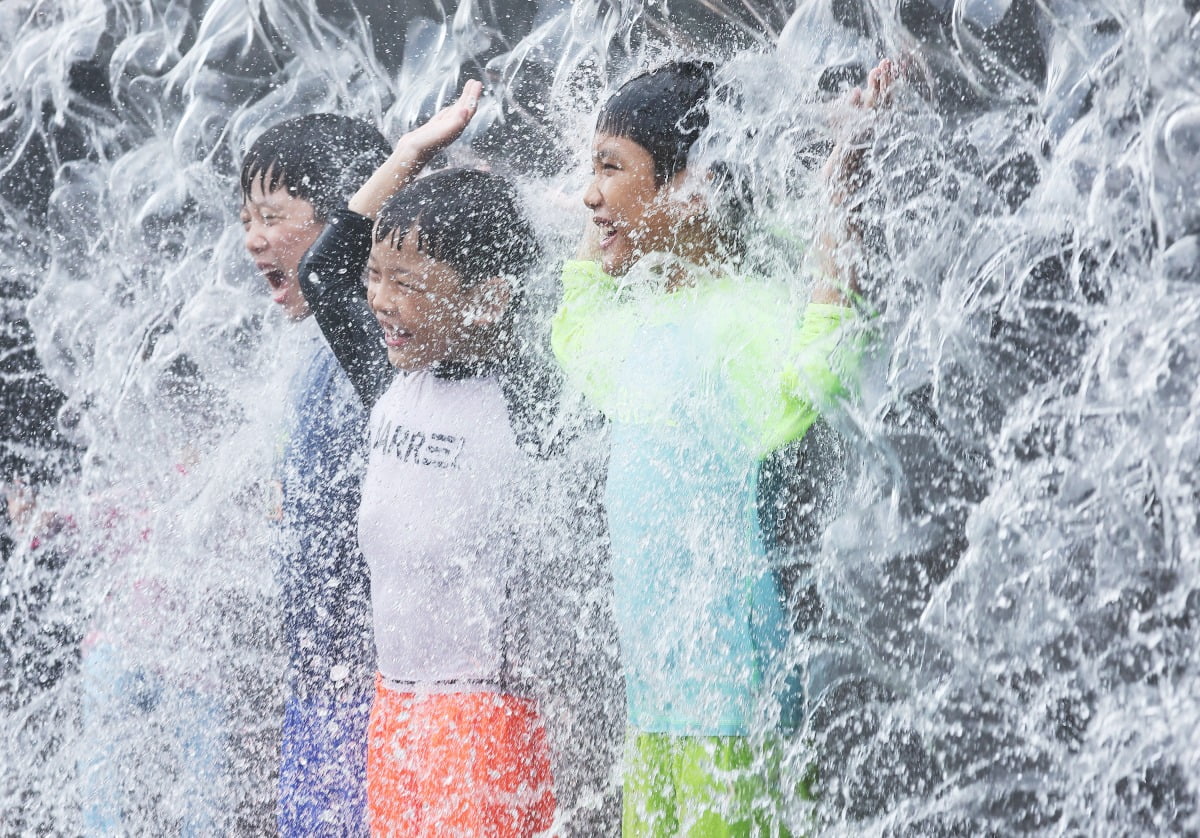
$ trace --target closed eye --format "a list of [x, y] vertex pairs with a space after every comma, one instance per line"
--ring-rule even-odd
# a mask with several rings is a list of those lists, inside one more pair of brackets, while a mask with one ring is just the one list
[[[387, 281], [391, 284], [411, 293], [426, 293], [426, 289], [417, 286], [405, 281], [404, 277], [412, 276], [408, 271], [401, 271], [403, 272], [393, 273], [386, 277]], [[384, 281], [385, 277], [380, 269], [369, 265], [367, 271], [368, 282], [380, 282]]]
[[399, 279], [394, 279], [393, 282], [400, 287], [409, 292], [422, 294], [427, 293], [427, 289], [417, 286]]

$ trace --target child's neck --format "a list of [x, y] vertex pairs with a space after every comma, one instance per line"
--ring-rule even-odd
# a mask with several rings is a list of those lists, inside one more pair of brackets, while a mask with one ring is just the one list
[[651, 268], [662, 277], [664, 290], [668, 293], [674, 293], [680, 290], [693, 287], [704, 277], [718, 277], [727, 273], [728, 263], [715, 253], [698, 254], [702, 258], [694, 259], [674, 253], [664, 253], [660, 255], [660, 261]]
[[729, 252], [720, 243], [716, 236], [711, 233], [707, 235], [691, 237], [679, 242], [670, 255], [672, 257], [663, 267], [666, 280], [665, 290], [669, 293], [695, 285], [699, 275], [720, 276], [727, 272]]
[[725, 273], [729, 264], [730, 250], [726, 245], [720, 227], [707, 213], [703, 212], [687, 221], [677, 230], [671, 249], [675, 264], [667, 267], [666, 290], [670, 293], [696, 284], [698, 273], [719, 276]]
[[421, 369], [420, 372], [429, 372], [440, 378], [455, 379], [471, 378], [500, 371], [505, 367], [507, 359], [511, 357], [512, 340], [506, 329], [500, 329], [485, 335], [479, 335], [477, 339], [462, 347], [453, 356], [440, 359]]

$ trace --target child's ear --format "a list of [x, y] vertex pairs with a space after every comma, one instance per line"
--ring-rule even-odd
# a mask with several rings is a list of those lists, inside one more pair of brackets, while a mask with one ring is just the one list
[[494, 276], [477, 284], [470, 292], [469, 325], [480, 326], [490, 326], [500, 322], [508, 308], [512, 298], [512, 288], [509, 280], [502, 276]]

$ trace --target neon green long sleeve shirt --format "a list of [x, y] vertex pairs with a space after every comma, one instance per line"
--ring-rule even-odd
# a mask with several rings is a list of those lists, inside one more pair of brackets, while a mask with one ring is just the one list
[[616, 613], [627, 685], [630, 724], [643, 731], [708, 735], [744, 734], [772, 652], [787, 635], [787, 622], [767, 566], [756, 510], [758, 463], [768, 452], [800, 436], [846, 389], [837, 362], [841, 357], [838, 329], [854, 312], [842, 306], [811, 304], [799, 315], [782, 283], [711, 277], [671, 293], [652, 288], [623, 288], [592, 262], [573, 261], [563, 267], [563, 301], [553, 323], [552, 346], [568, 377], [611, 421], [611, 451], [605, 497], [611, 539]]

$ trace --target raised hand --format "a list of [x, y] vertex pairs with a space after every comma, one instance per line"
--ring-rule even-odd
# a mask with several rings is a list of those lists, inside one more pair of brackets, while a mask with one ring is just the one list
[[458, 99], [453, 103], [443, 108], [422, 125], [402, 136], [397, 145], [397, 152], [406, 147], [409, 152], [422, 154], [427, 159], [437, 152], [449, 145], [461, 135], [475, 114], [482, 91], [482, 83], [473, 79], [466, 82]]
[[856, 88], [851, 92], [848, 101], [851, 106], [864, 109], [873, 109], [890, 104], [892, 91], [895, 84], [901, 77], [900, 65], [890, 59], [884, 59], [869, 73], [867, 84], [861, 88]]
[[861, 193], [869, 178], [866, 155], [874, 136], [874, 119], [879, 110], [890, 105], [898, 82], [904, 75], [903, 65], [885, 58], [869, 74], [865, 86], [853, 89], [846, 98], [842, 111], [835, 115], [833, 126], [835, 145], [823, 169], [829, 207], [817, 236], [817, 252], [821, 270], [827, 281], [813, 289], [814, 302], [845, 303], [847, 292], [859, 292], [855, 253], [860, 231], [856, 215]]
[[364, 216], [374, 218], [387, 199], [414, 179], [437, 152], [449, 145], [461, 135], [475, 114], [483, 85], [478, 81], [472, 80], [465, 83], [459, 98], [453, 103], [443, 108], [425, 123], [401, 137], [391, 155], [351, 199], [348, 205], [349, 209]]
[[902, 76], [900, 64], [885, 58], [869, 73], [866, 85], [854, 88], [846, 98], [843, 112], [834, 116], [835, 144], [823, 171], [830, 188], [830, 202], [836, 206], [843, 206], [850, 197], [860, 191], [865, 182], [864, 162], [866, 150], [874, 135], [874, 113], [891, 103], [897, 82]]

